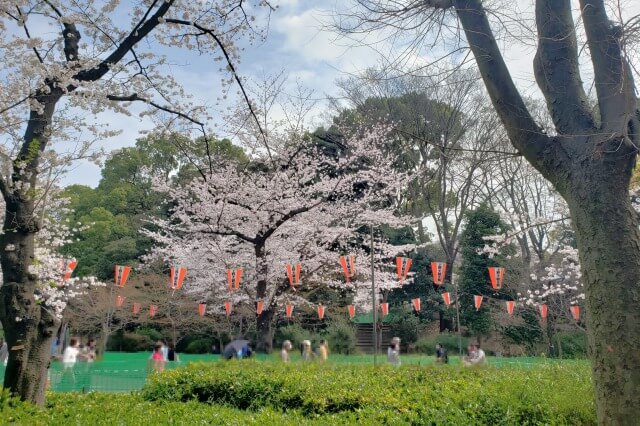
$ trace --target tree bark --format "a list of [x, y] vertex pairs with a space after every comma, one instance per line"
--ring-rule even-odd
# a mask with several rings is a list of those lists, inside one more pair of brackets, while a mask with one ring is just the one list
[[7, 203], [4, 231], [0, 248], [4, 253], [0, 257], [3, 273], [3, 284], [0, 288], [0, 316], [9, 350], [9, 357], [4, 379], [4, 387], [23, 400], [32, 402], [38, 405], [43, 405], [50, 357], [51, 344], [60, 323], [46, 306], [36, 302], [34, 295], [38, 278], [27, 270], [34, 261], [34, 236], [36, 227], [32, 220], [32, 202], [25, 201], [17, 203]]
[[262, 300], [264, 303], [263, 311], [256, 317], [256, 351], [263, 353], [271, 353], [273, 344], [273, 333], [272, 329], [273, 311], [265, 299], [267, 295], [268, 271], [268, 265], [266, 257], [266, 249], [264, 244], [255, 244], [256, 268], [257, 282], [256, 295], [258, 301]]
[[640, 414], [640, 394], [637, 390], [640, 385], [640, 231], [637, 216], [632, 208], [624, 179], [619, 179], [617, 184], [611, 185], [611, 179], [602, 174], [599, 179], [595, 176], [587, 177], [574, 188], [573, 194], [565, 196], [569, 204], [576, 233], [586, 297], [586, 316], [588, 348], [592, 364], [595, 385], [598, 416], [602, 424], [636, 425]]

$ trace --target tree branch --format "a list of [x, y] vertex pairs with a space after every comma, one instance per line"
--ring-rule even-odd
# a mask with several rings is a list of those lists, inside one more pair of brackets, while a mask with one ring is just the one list
[[601, 128], [615, 134], [624, 135], [628, 133], [629, 122], [634, 119], [637, 108], [637, 101], [631, 71], [628, 63], [622, 52], [620, 42], [622, 35], [622, 28], [615, 26], [608, 18], [603, 0], [580, 0], [581, 9], [595, 76], [595, 83], [601, 119]]
[[[89, 82], [98, 80], [106, 74], [112, 65], [117, 63], [125, 56], [127, 52], [141, 40], [145, 38], [155, 27], [159, 25], [163, 17], [174, 3], [174, 0], [166, 0], [161, 4], [153, 15], [142, 24], [139, 23], [110, 55], [94, 68], [78, 72], [73, 78], [79, 81]], [[151, 9], [155, 2], [148, 8]], [[148, 16], [148, 12], [144, 16]]]
[[199, 30], [204, 34], [201, 35], [207, 34], [212, 38], [221, 50], [224, 56], [230, 71], [239, 87], [251, 114], [255, 121], [266, 148], [270, 160], [273, 161], [271, 151], [266, 136], [266, 134], [263, 129], [242, 82], [233, 62], [222, 40], [217, 36], [213, 30], [202, 26], [195, 22], [191, 22], [177, 19], [166, 19], [166, 22], [180, 25], [191, 26]]
[[551, 140], [537, 124], [528, 111], [512, 79], [492, 32], [481, 0], [454, 0], [456, 11], [465, 32], [467, 40], [474, 55], [482, 77], [493, 104], [506, 129], [512, 143], [527, 159], [539, 168], [543, 168], [543, 153], [548, 147]]
[[587, 101], [580, 75], [578, 59], [578, 50], [570, 0], [536, 0], [536, 19], [538, 34], [538, 48], [534, 61], [534, 69], [536, 80], [545, 97], [547, 106], [559, 134], [583, 134], [594, 126], [594, 120]]

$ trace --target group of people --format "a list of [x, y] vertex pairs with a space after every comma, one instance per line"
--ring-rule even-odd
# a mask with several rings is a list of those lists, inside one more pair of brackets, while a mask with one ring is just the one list
[[[302, 361], [310, 361], [316, 358], [322, 362], [326, 361], [328, 359], [329, 351], [329, 346], [327, 341], [323, 338], [320, 342], [315, 352], [312, 351], [311, 340], [304, 340], [301, 344], [300, 350]], [[290, 361], [289, 353], [293, 348], [292, 342], [286, 339], [283, 343], [280, 355], [282, 361], [286, 363]]]
[[167, 341], [163, 339], [164, 340], [158, 340], [154, 346], [154, 350], [149, 359], [149, 371], [161, 372], [163, 371], [167, 362], [179, 362], [179, 357], [175, 349], [173, 344], [167, 344]]
[[72, 368], [76, 363], [78, 361], [92, 362], [96, 360], [97, 355], [96, 348], [96, 340], [90, 337], [86, 345], [81, 345], [80, 339], [76, 337], [72, 337], [69, 341], [69, 345], [64, 350], [61, 356], [55, 355], [52, 357], [55, 359], [61, 360], [65, 369]]

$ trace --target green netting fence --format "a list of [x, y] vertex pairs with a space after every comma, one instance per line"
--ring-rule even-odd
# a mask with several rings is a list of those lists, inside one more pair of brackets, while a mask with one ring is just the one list
[[[144, 385], [149, 374], [148, 365], [150, 353], [146, 352], [138, 353], [128, 353], [108, 352], [102, 360], [91, 363], [79, 362], [72, 368], [64, 368], [61, 362], [56, 361], [52, 362], [49, 372], [49, 389], [58, 392], [90, 392], [94, 391], [109, 392], [126, 392], [140, 390]], [[545, 363], [569, 362], [584, 363], [584, 360], [562, 360], [533, 357], [516, 357], [512, 358], [490, 357], [488, 361], [491, 365], [498, 366], [531, 367]], [[192, 362], [222, 362], [219, 355], [194, 355], [180, 354], [180, 362], [167, 362], [165, 369], [178, 368]], [[328, 362], [340, 364], [354, 364], [373, 363], [373, 355], [331, 355]], [[401, 357], [403, 365], [430, 365], [434, 363], [434, 357], [423, 355], [406, 355]], [[277, 361], [277, 354], [269, 355], [257, 354], [256, 358], [267, 361]], [[298, 353], [291, 353], [291, 362], [302, 362]], [[455, 365], [460, 364], [459, 357], [450, 357], [450, 364]], [[377, 358], [378, 363], [382, 364], [386, 363], [386, 356], [380, 354]], [[0, 384], [4, 377], [4, 366], [0, 366]]]

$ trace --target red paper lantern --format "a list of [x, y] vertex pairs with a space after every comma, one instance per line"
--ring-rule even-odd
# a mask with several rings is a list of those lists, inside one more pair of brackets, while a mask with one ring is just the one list
[[492, 287], [494, 290], [498, 290], [502, 288], [503, 278], [504, 278], [505, 268], [501, 267], [488, 267]]
[[63, 282], [69, 281], [68, 280], [72, 277], [71, 276], [77, 265], [77, 259], [73, 259], [66, 262], [66, 266], [63, 278]]
[[431, 262], [431, 265], [434, 285], [439, 286], [444, 283], [447, 266], [447, 264], [443, 262]]
[[320, 304], [317, 309], [319, 319], [321, 320], [324, 318], [325, 312], [325, 308], [324, 306]]
[[355, 277], [355, 258], [352, 254], [351, 256], [340, 256], [340, 263], [342, 267], [345, 278], [347, 283], [349, 283], [351, 278]]
[[263, 300], [258, 300], [257, 303], [257, 307], [256, 309], [257, 315], [261, 315], [261, 314], [263, 311], [264, 304]]
[[289, 281], [291, 286], [299, 285], [300, 283], [301, 265], [302, 264], [298, 263], [295, 266], [295, 275], [294, 273], [294, 269], [292, 265], [291, 264], [287, 264], [286, 266], [286, 270]]
[[450, 293], [449, 292], [445, 292], [441, 294], [444, 301], [444, 302], [448, 307], [451, 303], [450, 296]]
[[546, 319], [548, 311], [547, 305], [546, 304], [542, 304], [540, 305], [539, 306], [539, 311], [541, 316], [543, 320]]
[[396, 259], [396, 263], [397, 275], [401, 285], [403, 284], [407, 277], [412, 263], [412, 261], [410, 258], [398, 257]]
[[229, 317], [232, 311], [232, 304], [230, 301], [226, 301], [224, 304], [226, 315], [228, 317]]
[[198, 306], [198, 312], [200, 317], [202, 317], [205, 315], [206, 311], [206, 303], [200, 303]]
[[479, 310], [481, 306], [483, 300], [483, 296], [481, 295], [474, 295], [474, 303], [476, 310]]
[[125, 297], [118, 295], [116, 297], [116, 305], [117, 307], [121, 307], [124, 303], [125, 299]]
[[133, 303], [132, 309], [132, 313], [135, 315], [137, 315], [139, 312], [141, 308], [141, 304], [139, 303]]
[[150, 318], [153, 318], [156, 314], [158, 310], [158, 309], [157, 305], [153, 305], [153, 303], [150, 307], [149, 312]]
[[242, 268], [237, 268], [235, 271], [231, 269], [227, 269], [227, 273], [228, 287], [230, 292], [233, 292], [234, 290], [238, 290], [243, 272]]
[[131, 268], [130, 266], [125, 266], [115, 265], [115, 282], [118, 287], [124, 287], [128, 278]]
[[575, 321], [579, 321], [580, 315], [580, 308], [578, 305], [574, 305], [570, 307], [570, 310], [572, 315], [575, 320]]
[[515, 305], [515, 301], [506, 301], [507, 309], [509, 315], [513, 315], [513, 313]]
[[176, 268], [172, 266], [170, 269], [170, 289], [177, 290], [181, 289], [187, 271], [185, 267], [180, 266]]
[[355, 316], [355, 306], [353, 305], [348, 305], [348, 311], [350, 319], [353, 319]]
[[291, 304], [287, 304], [286, 307], [285, 311], [286, 315], [287, 318], [291, 318], [294, 306]]
[[389, 304], [385, 302], [383, 303], [380, 304], [380, 305], [382, 313], [383, 316], [387, 316], [389, 311]]
[[421, 299], [419, 298], [415, 298], [411, 300], [413, 307], [416, 312], [419, 312], [421, 307]]

